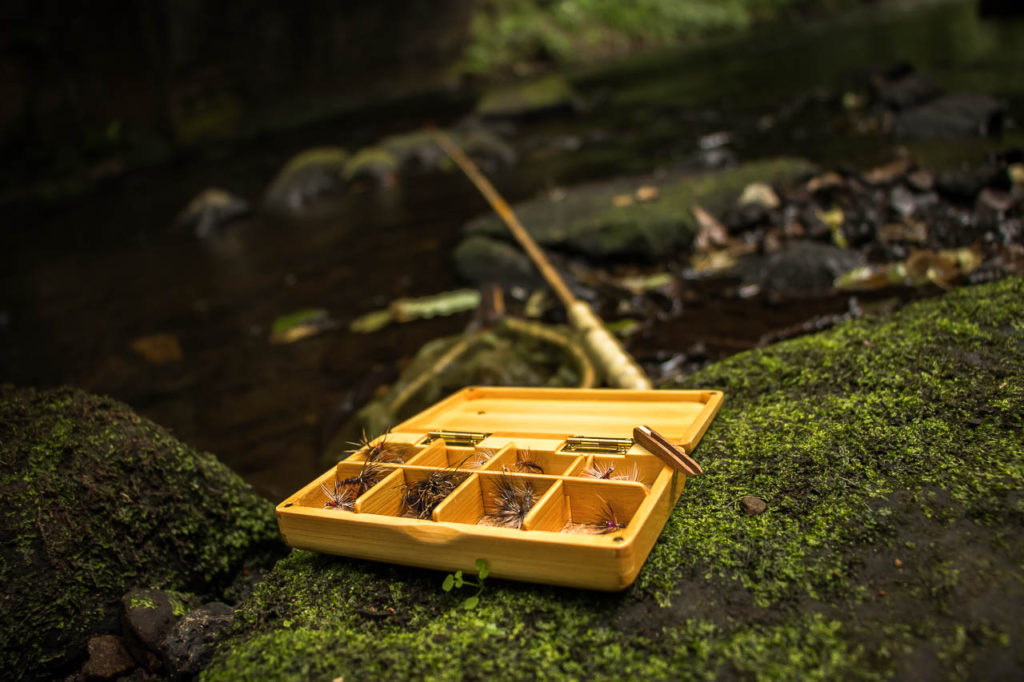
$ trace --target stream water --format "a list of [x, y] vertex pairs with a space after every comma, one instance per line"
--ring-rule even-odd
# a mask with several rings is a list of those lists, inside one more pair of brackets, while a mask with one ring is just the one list
[[[0, 380], [22, 385], [71, 384], [119, 398], [197, 447], [212, 451], [272, 500], [285, 496], [323, 470], [322, 449], [337, 425], [397, 372], [425, 341], [463, 329], [467, 315], [394, 325], [369, 337], [347, 332], [348, 321], [397, 297], [426, 295], [459, 287], [449, 258], [463, 223], [488, 209], [467, 180], [458, 175], [414, 177], [394, 191], [346, 196], [323, 221], [287, 223], [258, 214], [230, 225], [220, 237], [202, 242], [173, 228], [173, 218], [192, 196], [208, 186], [220, 186], [255, 201], [284, 160], [307, 147], [334, 143], [353, 150], [390, 133], [417, 128], [428, 121], [448, 125], [467, 112], [458, 99], [440, 99], [347, 114], [308, 128], [203, 150], [169, 164], [109, 181], [87, 196], [58, 206], [10, 205], [0, 208]], [[804, 156], [822, 165], [865, 168], [892, 157], [895, 140], [838, 132], [812, 103], [840, 95], [854, 73], [875, 66], [907, 60], [948, 89], [987, 92], [1007, 100], [1012, 118], [1024, 119], [1024, 23], [979, 20], [972, 2], [916, 3], [912, 9], [869, 10], [821, 24], [771, 27], [749, 34], [570, 74], [589, 107], [582, 115], [521, 123], [514, 136], [522, 160], [493, 179], [511, 202], [584, 180], [706, 164], [697, 142], [709, 133], [728, 132], [728, 152], [740, 160], [783, 154]], [[682, 324], [661, 329], [636, 349], [641, 355], [702, 342], [715, 359], [755, 345], [760, 337], [820, 315], [846, 311], [847, 298], [839, 295], [800, 301], [716, 300], [710, 291], [706, 300], [692, 302]], [[1024, 145], [1020, 128], [1012, 128], [1000, 139], [908, 145], [924, 166], [978, 159], [988, 150]], [[331, 331], [290, 345], [270, 345], [269, 326], [280, 315], [308, 307], [326, 307], [339, 325]], [[152, 365], [130, 350], [131, 339], [158, 333], [173, 334], [184, 349], [181, 361]]]

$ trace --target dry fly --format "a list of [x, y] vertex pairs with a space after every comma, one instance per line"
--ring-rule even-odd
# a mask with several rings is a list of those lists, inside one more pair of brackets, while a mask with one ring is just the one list
[[481, 448], [476, 450], [470, 459], [467, 468], [476, 469], [485, 466], [496, 453], [495, 450], [487, 448]]
[[635, 462], [627, 469], [616, 474], [616, 466], [614, 462], [606, 464], [599, 463], [595, 460], [592, 465], [585, 468], [580, 474], [584, 477], [607, 480], [621, 480], [626, 481], [639, 482], [639, 470]]
[[529, 447], [524, 450], [517, 450], [516, 460], [513, 467], [517, 472], [528, 473], [544, 474], [544, 470], [541, 466], [532, 456]]
[[461, 464], [441, 470], [433, 471], [427, 478], [410, 483], [404, 484], [405, 490], [403, 497], [403, 515], [423, 519], [430, 518], [433, 511], [446, 497], [452, 493], [465, 478], [465, 474], [456, 472]]
[[626, 528], [625, 524], [620, 523], [612, 505], [601, 498], [603, 504], [598, 522], [596, 525], [598, 529], [598, 534], [608, 534]]
[[509, 476], [502, 474], [497, 478], [488, 514], [501, 526], [521, 529], [526, 516], [538, 499], [532, 481], [518, 481]]
[[333, 491], [323, 484], [320, 485], [326, 497], [326, 501], [323, 507], [334, 509], [349, 511], [353, 511], [355, 502], [357, 496], [355, 487], [351, 485], [343, 485], [340, 481], [336, 481], [334, 485]]
[[376, 463], [403, 463], [404, 461], [400, 453], [400, 446], [387, 441], [389, 434], [387, 431], [374, 445], [367, 437], [364, 431], [360, 442], [349, 443], [356, 447], [349, 452], [353, 454], [364, 451], [366, 452], [365, 459]]

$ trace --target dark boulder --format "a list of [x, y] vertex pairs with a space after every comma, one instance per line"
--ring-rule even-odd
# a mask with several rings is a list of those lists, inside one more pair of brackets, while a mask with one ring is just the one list
[[122, 596], [134, 585], [212, 594], [229, 584], [248, 556], [279, 543], [272, 503], [262, 498], [213, 456], [193, 450], [119, 402], [68, 388], [43, 391], [0, 386], [0, 488], [4, 502], [0, 518], [0, 531], [6, 539], [0, 552], [0, 667], [10, 679], [48, 679], [75, 669], [84, 658], [90, 636], [121, 632]]

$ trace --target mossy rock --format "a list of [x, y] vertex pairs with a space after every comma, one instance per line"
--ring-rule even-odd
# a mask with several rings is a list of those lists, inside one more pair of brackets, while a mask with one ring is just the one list
[[361, 149], [350, 159], [346, 162], [344, 174], [346, 180], [350, 182], [361, 179], [369, 180], [378, 185], [388, 185], [393, 184], [400, 167], [399, 157], [383, 146], [375, 146]]
[[[735, 356], [692, 377], [686, 385], [726, 390], [726, 403], [695, 453], [706, 474], [691, 480], [634, 586], [622, 594], [603, 594], [489, 580], [476, 609], [461, 608], [461, 596], [441, 591], [443, 574], [297, 551], [279, 564], [237, 613], [232, 635], [222, 643], [204, 680], [373, 678], [504, 679], [570, 678], [641, 679], [745, 679], [1019, 678], [1024, 670], [1022, 638], [1024, 485], [1024, 280], [1014, 279], [960, 290], [882, 318], [866, 318], [811, 336]], [[749, 494], [765, 500], [767, 509], [757, 516], [742, 512], [741, 499]]]
[[213, 595], [228, 584], [249, 555], [278, 545], [273, 505], [261, 497], [210, 454], [198, 453], [119, 402], [68, 388], [44, 391], [1, 386], [0, 391], [0, 485], [4, 501], [0, 518], [4, 542], [0, 558], [0, 582], [3, 586], [0, 608], [0, 668], [15, 679], [49, 678], [73, 667], [84, 655], [90, 635], [119, 631], [120, 599], [130, 587], [143, 586]]
[[[714, 214], [720, 214], [733, 205], [746, 185], [758, 181], [776, 184], [785, 184], [811, 174], [815, 166], [800, 159], [778, 158], [747, 163], [730, 170], [698, 174], [672, 174], [663, 178], [648, 177], [628, 178], [584, 185], [571, 189], [561, 198], [539, 198], [520, 203], [513, 207], [520, 220], [537, 242], [544, 246], [582, 254], [595, 259], [626, 258], [655, 260], [690, 246], [698, 227], [690, 209], [695, 202]], [[466, 224], [465, 232], [509, 239], [508, 230], [497, 216], [485, 215]], [[657, 198], [647, 201], [633, 200], [639, 188], [657, 187]]]
[[[578, 358], [569, 353], [564, 346], [551, 342], [550, 336], [558, 336], [560, 343], [574, 343], [568, 329], [524, 321], [517, 323], [500, 323], [490, 329], [438, 338], [423, 345], [396, 382], [385, 394], [363, 407], [352, 422], [332, 439], [327, 449], [327, 458], [336, 461], [345, 444], [358, 441], [360, 433], [379, 434], [457, 390], [469, 385], [486, 386], [523, 386], [578, 387], [583, 371]], [[461, 345], [464, 349], [455, 357], [445, 357], [454, 348]], [[412, 393], [409, 386], [418, 386]]]
[[474, 112], [479, 116], [487, 118], [515, 118], [563, 111], [570, 112], [580, 108], [580, 100], [568, 80], [562, 76], [554, 74], [544, 77], [497, 86], [483, 94]]
[[278, 173], [272, 181], [266, 192], [264, 202], [268, 209], [274, 212], [286, 214], [301, 214], [315, 201], [324, 197], [340, 193], [346, 185], [346, 172], [350, 156], [347, 151], [339, 147], [318, 147], [306, 150], [292, 157]]

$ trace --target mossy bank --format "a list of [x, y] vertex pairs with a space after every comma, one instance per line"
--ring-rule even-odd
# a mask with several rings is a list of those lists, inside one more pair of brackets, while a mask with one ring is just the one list
[[[737, 356], [695, 375], [687, 386], [724, 389], [727, 403], [695, 454], [707, 473], [691, 480], [635, 586], [621, 594], [601, 594], [490, 580], [476, 609], [462, 609], [460, 597], [441, 591], [442, 574], [296, 551], [281, 562], [236, 615], [233, 634], [222, 644], [205, 680], [414, 678], [529, 679], [548, 677], [630, 679], [658, 678], [859, 679], [914, 676], [924, 679], [1009, 677], [1024, 671], [1021, 642], [1024, 487], [1024, 281], [1017, 279], [965, 289], [909, 307], [889, 318], [865, 318], [820, 334]], [[739, 503], [748, 494], [765, 500], [767, 511], [748, 517]]]
[[74, 669], [84, 656], [89, 636], [119, 631], [120, 599], [131, 586], [172, 589], [214, 596], [227, 585], [247, 559], [278, 543], [272, 506], [212, 456], [189, 448], [121, 403], [72, 389], [41, 391], [0, 386], [0, 486], [4, 501], [0, 522], [4, 540], [0, 558], [0, 666], [8, 679], [48, 678]]

